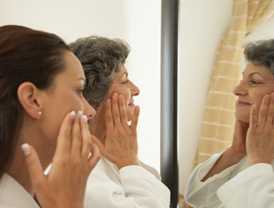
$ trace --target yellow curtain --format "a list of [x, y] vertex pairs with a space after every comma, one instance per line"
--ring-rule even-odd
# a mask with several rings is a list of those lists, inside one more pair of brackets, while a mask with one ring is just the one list
[[273, 0], [233, 0], [233, 7], [232, 20], [229, 28], [220, 43], [216, 53], [215, 61], [212, 72], [207, 99], [204, 111], [204, 115], [202, 123], [201, 136], [195, 162], [196, 164], [207, 159], [214, 153], [222, 151], [231, 144], [233, 136], [234, 124], [234, 108], [235, 98], [233, 94], [233, 89], [238, 82], [241, 76], [241, 70], [240, 70], [243, 51], [243, 42], [246, 36], [256, 28], [256, 26], [273, 15]]

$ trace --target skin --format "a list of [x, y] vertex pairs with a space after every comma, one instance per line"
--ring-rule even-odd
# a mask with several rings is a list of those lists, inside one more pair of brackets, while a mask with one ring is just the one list
[[[268, 95], [274, 92], [274, 77], [270, 71], [265, 67], [260, 65], [256, 65], [249, 63], [246, 67], [244, 71], [242, 79], [239, 84], [235, 87], [234, 93], [238, 98], [236, 104], [236, 109], [235, 114], [236, 120], [234, 132], [234, 136], [232, 146], [225, 151], [209, 172], [203, 179], [202, 181], [205, 181], [212, 176], [221, 172], [225, 169], [239, 162], [243, 157], [248, 156], [246, 148], [247, 139], [247, 135], [249, 128], [250, 121], [250, 117], [252, 106], [256, 106], [259, 108], [265, 95]], [[255, 111], [259, 113], [259, 110]]]
[[[208, 173], [201, 181], [205, 181], [209, 178], [221, 172], [227, 168], [237, 163], [246, 156], [248, 161], [251, 165], [258, 163], [271, 163], [274, 151], [274, 133], [273, 131], [274, 127], [272, 123], [274, 114], [274, 90], [274, 77], [270, 70], [263, 66], [249, 63], [244, 70], [242, 79], [238, 85], [234, 88], [234, 93], [238, 98], [235, 107], [235, 115], [236, 119], [232, 146], [228, 148], [214, 165]], [[187, 208], [192, 206], [186, 205]]]
[[94, 117], [95, 111], [86, 101], [82, 94], [82, 90], [84, 89], [85, 77], [82, 67], [78, 59], [71, 52], [67, 51], [63, 56], [65, 64], [64, 70], [55, 76], [53, 82], [48, 89], [42, 90], [38, 89], [35, 85], [29, 82], [25, 82], [20, 85], [17, 90], [18, 99], [23, 109], [23, 121], [22, 126], [18, 133], [19, 141], [15, 149], [15, 154], [10, 166], [7, 171], [15, 179], [30, 193], [36, 193], [31, 183], [27, 167], [28, 163], [26, 163], [25, 158], [21, 150], [21, 146], [24, 142], [30, 144], [32, 148], [36, 150], [41, 163], [41, 169], [45, 169], [52, 160], [55, 151], [60, 128], [67, 114], [72, 111], [82, 111], [89, 118]]
[[247, 148], [247, 158], [248, 162], [252, 165], [259, 163], [266, 163], [271, 164], [274, 157], [274, 93], [264, 95], [260, 108], [255, 105], [252, 106], [250, 120], [250, 126], [247, 135], [246, 150]]
[[104, 100], [99, 106], [96, 110], [97, 112], [95, 118], [90, 122], [91, 124], [91, 132], [104, 144], [106, 128], [105, 124], [106, 102], [108, 99], [112, 99], [114, 93], [120, 94], [124, 97], [127, 108], [128, 118], [130, 119], [134, 112], [135, 107], [136, 107], [134, 103], [134, 97], [139, 95], [140, 91], [138, 87], [129, 79], [128, 74], [127, 68], [123, 65], [120, 65], [120, 69], [113, 75], [113, 80], [109, 90]]
[[139, 165], [138, 155], [137, 134], [137, 127], [139, 115], [139, 107], [134, 104], [133, 97], [139, 95], [139, 88], [129, 80], [127, 70], [125, 66], [121, 64], [119, 71], [114, 74], [113, 81], [108, 93], [107, 94], [104, 101], [98, 107], [96, 116], [92, 123], [91, 129], [98, 139], [97, 143], [104, 157], [110, 160], [120, 168], [130, 165]]

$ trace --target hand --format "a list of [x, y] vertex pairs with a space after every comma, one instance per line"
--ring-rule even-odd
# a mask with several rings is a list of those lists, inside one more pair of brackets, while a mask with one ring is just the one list
[[76, 116], [75, 112], [71, 112], [63, 121], [57, 141], [57, 146], [49, 175], [45, 176], [43, 173], [43, 169], [39, 160], [38, 155], [32, 146], [25, 144], [22, 147], [26, 156], [26, 161], [27, 163], [33, 190], [40, 204], [44, 208], [57, 208], [61, 207], [72, 208], [83, 208], [85, 188], [88, 176], [100, 157], [99, 150], [91, 141], [91, 135], [90, 135], [86, 116], [81, 115], [79, 112]]
[[247, 144], [246, 143], [247, 151], [247, 157], [248, 161], [252, 164], [261, 163], [271, 163], [273, 159], [274, 153], [274, 92], [270, 95], [265, 95], [259, 109], [255, 106], [253, 106], [250, 115], [250, 127], [248, 131]]
[[233, 139], [232, 146], [225, 150], [221, 156], [215, 163], [210, 170], [202, 180], [203, 182], [215, 175], [220, 173], [227, 168], [232, 166], [238, 163], [246, 154], [246, 142], [245, 144], [248, 125], [249, 124], [246, 124], [238, 120], [237, 120], [235, 124], [234, 136]]
[[[120, 168], [130, 165], [138, 165], [138, 158], [137, 151], [138, 153], [137, 138], [137, 126], [139, 114], [139, 108], [140, 107], [136, 106], [133, 113], [131, 123], [128, 122], [127, 107], [124, 97], [121, 95], [113, 94], [112, 102], [108, 99], [106, 103], [105, 120], [106, 131], [105, 142], [104, 146], [99, 144], [102, 154], [108, 159], [114, 163]], [[99, 143], [98, 139], [96, 143]]]
[[246, 154], [246, 139], [248, 127], [248, 124], [245, 123], [241, 121], [237, 120], [236, 120], [233, 139], [232, 145], [229, 149], [229, 150], [234, 157], [236, 158], [242, 159]]

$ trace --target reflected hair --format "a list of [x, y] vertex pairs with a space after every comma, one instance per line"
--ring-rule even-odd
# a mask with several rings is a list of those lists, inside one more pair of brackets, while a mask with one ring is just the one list
[[86, 76], [87, 82], [84, 92], [84, 95], [88, 101], [94, 108], [98, 108], [98, 107], [103, 100], [107, 93], [111, 85], [113, 78], [113, 74], [119, 71], [119, 66], [125, 63], [126, 60], [130, 51], [128, 44], [123, 41], [119, 39], [111, 39], [103, 37], [95, 36], [88, 36], [90, 37], [81, 38], [70, 44], [70, 46], [75, 55], [78, 57], [83, 67]]
[[270, 70], [273, 75], [274, 73], [274, 39], [271, 39], [267, 40], [263, 40], [252, 42], [246, 45], [245, 49], [244, 50], [244, 54], [247, 61], [253, 64], [257, 65], [261, 65], [265, 67]]

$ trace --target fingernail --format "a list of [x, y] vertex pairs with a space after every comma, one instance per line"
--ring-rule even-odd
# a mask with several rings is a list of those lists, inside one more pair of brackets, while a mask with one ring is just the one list
[[83, 121], [83, 122], [87, 122], [88, 121], [88, 117], [86, 115], [82, 115], [82, 117], [81, 117]]
[[79, 110], [77, 115], [81, 118], [83, 115], [83, 111], [80, 110], [80, 112]]
[[30, 153], [30, 148], [29, 144], [25, 143], [21, 145], [21, 148], [25, 156], [28, 156]]
[[75, 111], [71, 111], [73, 112], [69, 112], [71, 113], [69, 114], [71, 118], [74, 118], [76, 114]]

